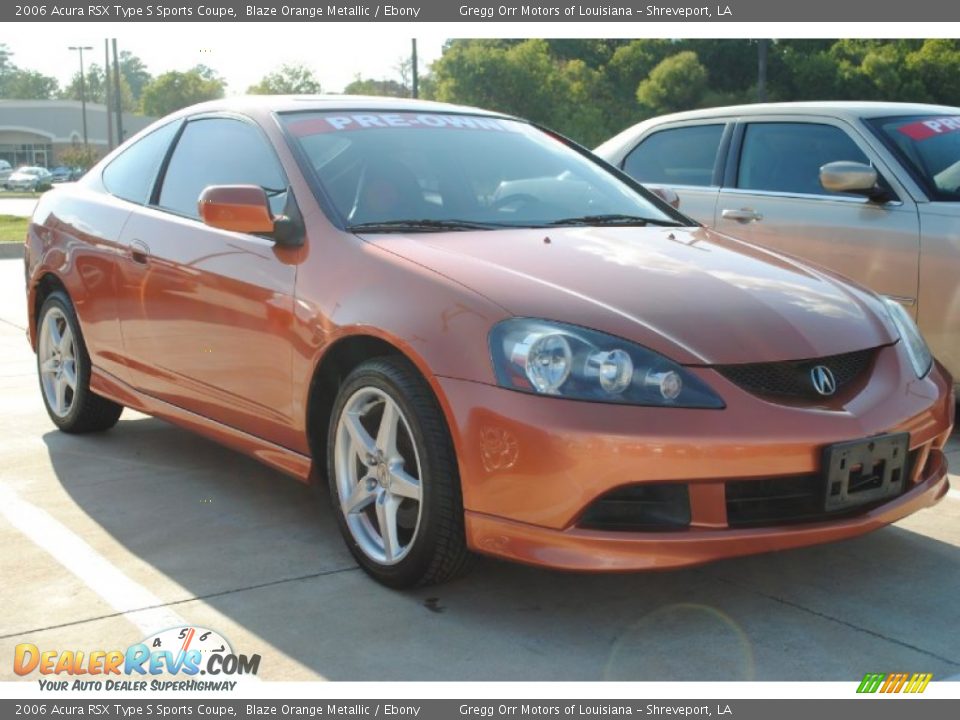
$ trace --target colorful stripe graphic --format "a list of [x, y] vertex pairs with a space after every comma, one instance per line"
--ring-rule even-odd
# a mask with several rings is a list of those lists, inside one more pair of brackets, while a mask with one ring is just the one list
[[887, 674], [879, 673], [866, 673], [857, 690], [856, 693], [923, 693], [932, 678], [932, 673], [891, 673]]

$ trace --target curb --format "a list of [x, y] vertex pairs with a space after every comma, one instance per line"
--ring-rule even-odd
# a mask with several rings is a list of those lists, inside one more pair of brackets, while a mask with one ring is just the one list
[[0, 243], [0, 259], [4, 259], [23, 258], [24, 250], [24, 244], [19, 242], [11, 242], [7, 243]]

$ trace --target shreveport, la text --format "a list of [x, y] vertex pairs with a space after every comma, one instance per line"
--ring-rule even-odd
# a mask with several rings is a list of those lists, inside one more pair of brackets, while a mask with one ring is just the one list
[[535, 5], [531, 4], [511, 5], [506, 4], [485, 6], [459, 5], [459, 14], [464, 17], [482, 19], [539, 17], [537, 18], [584, 17], [634, 17], [713, 18], [728, 17], [734, 15], [729, 5], [685, 7], [649, 5], [638, 7], [608, 5], [604, 4], [568, 4], [560, 3], [556, 5]]
[[621, 716], [646, 715], [650, 716], [719, 717], [733, 714], [729, 705], [710, 706], [706, 705], [660, 705], [651, 703], [644, 705], [592, 703], [573, 703], [550, 705], [524, 703], [520, 704], [481, 705], [462, 704], [458, 707], [460, 716], [483, 718], [526, 717], [554, 717], [567, 716], [580, 717]]

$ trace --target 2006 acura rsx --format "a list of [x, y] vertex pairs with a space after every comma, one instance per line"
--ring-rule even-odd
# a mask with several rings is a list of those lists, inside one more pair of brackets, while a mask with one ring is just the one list
[[189, 108], [156, 123], [106, 158], [74, 185], [42, 196], [29, 229], [26, 249], [31, 341], [36, 351], [43, 400], [55, 425], [70, 433], [113, 427], [125, 405], [172, 421], [235, 447], [304, 481], [327, 482], [344, 539], [369, 574], [394, 587], [442, 581], [465, 569], [473, 551], [556, 568], [595, 570], [663, 568], [856, 536], [931, 505], [948, 492], [943, 447], [954, 420], [953, 384], [900, 306], [820, 270], [702, 228], [620, 173], [564, 139], [514, 118], [450, 105], [367, 98], [242, 98]]

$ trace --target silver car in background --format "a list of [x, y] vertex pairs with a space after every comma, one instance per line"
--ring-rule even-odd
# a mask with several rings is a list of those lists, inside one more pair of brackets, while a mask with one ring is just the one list
[[51, 189], [53, 183], [53, 175], [45, 168], [37, 166], [25, 166], [19, 168], [10, 175], [5, 183], [5, 187], [11, 190], [36, 191]]
[[900, 302], [916, 318], [935, 355], [955, 377], [960, 376], [960, 107], [914, 104], [855, 102], [809, 102], [721, 107], [658, 117], [631, 127], [599, 146], [594, 152], [650, 188], [676, 192], [681, 210], [704, 224], [732, 236], [828, 267]]

